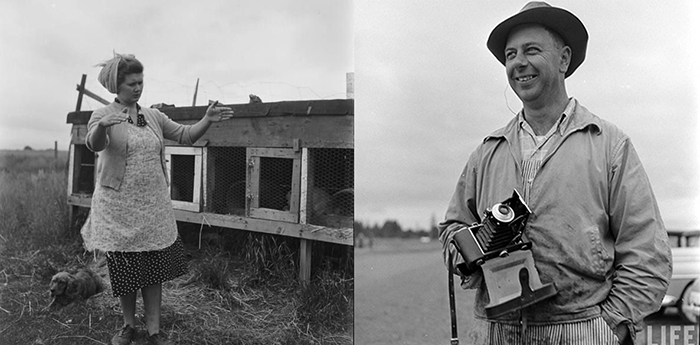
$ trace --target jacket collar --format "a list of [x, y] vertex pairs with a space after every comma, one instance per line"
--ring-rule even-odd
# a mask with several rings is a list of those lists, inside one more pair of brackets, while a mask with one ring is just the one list
[[[572, 98], [575, 103], [574, 110], [571, 116], [568, 120], [568, 124], [564, 130], [563, 136], [566, 136], [576, 131], [582, 130], [589, 126], [590, 126], [597, 132], [598, 136], [602, 130], [600, 119], [595, 116], [579, 103], [576, 99]], [[518, 130], [520, 127], [519, 116], [516, 115], [503, 127], [493, 132], [484, 138], [484, 142], [491, 140], [505, 139], [511, 143], [515, 143], [518, 136]]]

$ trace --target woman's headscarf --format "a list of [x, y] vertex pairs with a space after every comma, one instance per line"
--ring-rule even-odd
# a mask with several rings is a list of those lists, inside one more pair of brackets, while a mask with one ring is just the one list
[[135, 56], [131, 54], [119, 54], [115, 52], [113, 58], [102, 63], [96, 65], [97, 67], [101, 66], [102, 68], [97, 78], [101, 85], [103, 85], [110, 93], [117, 94], [118, 92], [118, 68], [119, 64], [123, 59], [128, 58], [135, 59]]

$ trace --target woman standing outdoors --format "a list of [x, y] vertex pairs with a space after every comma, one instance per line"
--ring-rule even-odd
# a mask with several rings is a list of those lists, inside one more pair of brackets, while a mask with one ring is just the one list
[[96, 187], [93, 195], [90, 215], [81, 232], [86, 249], [105, 251], [114, 296], [119, 298], [125, 326], [111, 339], [114, 345], [130, 344], [137, 336], [135, 313], [138, 289], [142, 293], [148, 334], [147, 339], [150, 344], [171, 344], [160, 330], [162, 283], [184, 274], [187, 270], [183, 245], [179, 237], [170, 199], [169, 184], [164, 151], [164, 139], [172, 140], [184, 145], [191, 145], [206, 132], [212, 123], [230, 119], [234, 113], [230, 108], [217, 106], [216, 102], [209, 106], [204, 117], [194, 125], [184, 125], [173, 121], [157, 109], [143, 108], [138, 104], [144, 85], [143, 65], [134, 56], [114, 53], [115, 57], [97, 66], [103, 66], [97, 80], [111, 93], [116, 94], [115, 102], [94, 111], [88, 123], [86, 145], [90, 150], [100, 153], [96, 168]]

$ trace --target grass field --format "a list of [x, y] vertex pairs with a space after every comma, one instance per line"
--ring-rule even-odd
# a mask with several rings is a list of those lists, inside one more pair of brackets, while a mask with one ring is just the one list
[[[180, 224], [180, 234], [185, 243], [189, 268], [188, 274], [164, 284], [161, 329], [179, 344], [352, 344], [354, 290], [352, 249], [345, 246], [315, 243], [311, 282], [306, 286], [297, 281], [299, 239], [204, 227], [201, 236], [204, 240], [199, 248], [200, 226]], [[67, 214], [65, 164], [61, 165], [65, 155], [55, 160], [53, 151], [0, 151], [0, 344], [108, 344], [111, 337], [123, 324], [118, 300], [113, 297], [110, 289], [89, 299], [57, 310], [46, 309], [52, 300], [47, 290], [50, 279], [56, 272], [86, 267], [95, 271], [108, 281], [108, 274], [103, 258], [83, 251], [77, 227], [70, 225]], [[144, 318], [140, 296], [137, 305], [139, 318]], [[336, 251], [332, 259], [317, 253]]]
[[46, 171], [51, 170], [66, 170], [68, 159], [68, 151], [40, 150], [0, 150], [0, 171], [11, 172], [26, 172], [30, 173], [42, 170]]

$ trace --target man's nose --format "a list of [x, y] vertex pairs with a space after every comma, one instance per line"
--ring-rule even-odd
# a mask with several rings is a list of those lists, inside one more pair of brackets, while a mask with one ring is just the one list
[[528, 64], [529, 62], [526, 57], [525, 54], [521, 53], [517, 53], [513, 59], [512, 60], [513, 65], [516, 67], [524, 66]]

